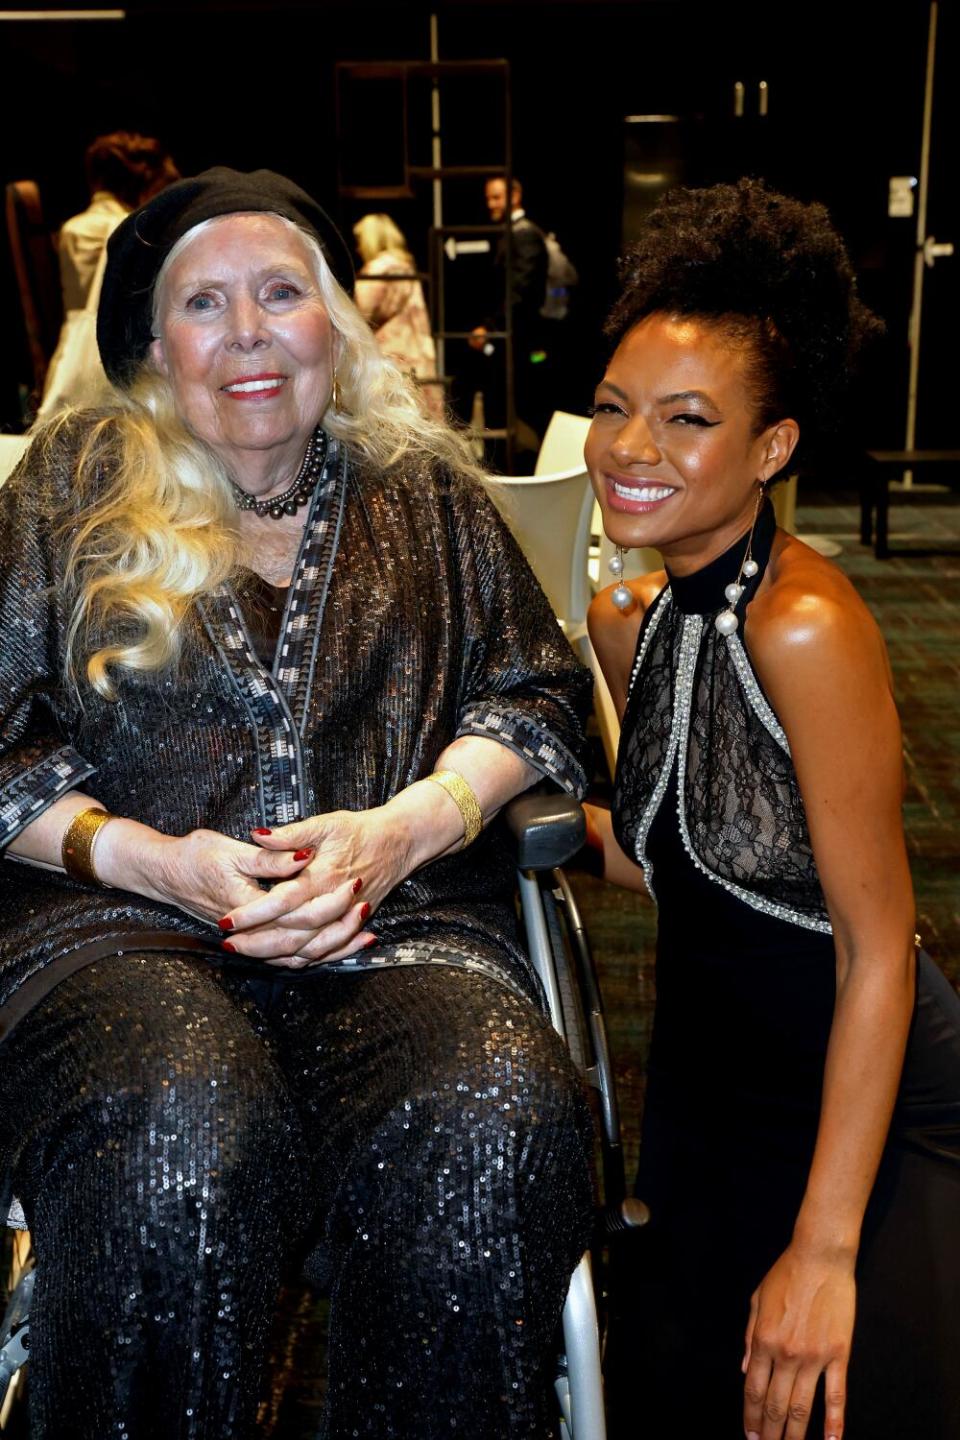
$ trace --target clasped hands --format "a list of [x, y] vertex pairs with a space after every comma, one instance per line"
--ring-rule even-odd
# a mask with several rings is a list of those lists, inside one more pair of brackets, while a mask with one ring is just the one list
[[[363, 812], [338, 811], [270, 829], [253, 830], [250, 844], [205, 829], [167, 840], [154, 881], [154, 894], [191, 913], [219, 925], [226, 950], [279, 967], [300, 968], [321, 961], [334, 961], [362, 950], [376, 938], [363, 925], [385, 896], [407, 874], [404, 837], [377, 809]], [[270, 882], [269, 890], [262, 889], [260, 881]]]
[[824, 1440], [841, 1440], [844, 1423], [846, 1379], [855, 1312], [854, 1259], [849, 1255], [824, 1255], [791, 1245], [771, 1268], [752, 1297], [745, 1342], [744, 1430], [749, 1440], [805, 1440], [818, 1380], [824, 1375], [825, 1393]]

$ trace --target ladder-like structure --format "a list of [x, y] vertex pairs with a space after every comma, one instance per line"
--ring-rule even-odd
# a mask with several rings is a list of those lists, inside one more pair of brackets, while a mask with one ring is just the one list
[[[415, 199], [417, 185], [433, 182], [433, 222], [428, 235], [429, 271], [415, 276], [425, 284], [436, 347], [439, 384], [450, 384], [445, 374], [446, 341], [470, 341], [471, 332], [448, 327], [447, 260], [466, 241], [502, 241], [504, 248], [504, 329], [487, 331], [486, 339], [504, 343], [504, 427], [479, 431], [483, 439], [504, 441], [508, 472], [512, 467], [516, 436], [514, 332], [511, 303], [513, 268], [512, 226], [510, 221], [512, 96], [509, 61], [503, 59], [441, 61], [338, 62], [336, 69], [336, 113], [338, 188], [341, 198], [380, 201]], [[441, 157], [441, 85], [472, 77], [487, 79], [500, 90], [504, 142], [503, 153], [482, 163], [442, 164]], [[347, 160], [351, 102], [369, 83], [396, 81], [400, 91], [398, 129], [402, 143], [399, 172], [392, 182], [370, 184], [350, 174]], [[445, 224], [443, 218], [443, 182], [463, 178], [488, 179], [492, 174], [506, 177], [507, 211], [503, 224]], [[429, 164], [414, 156], [411, 115], [418, 87], [430, 84], [432, 153]], [[400, 282], [414, 277], [406, 275], [393, 277]]]

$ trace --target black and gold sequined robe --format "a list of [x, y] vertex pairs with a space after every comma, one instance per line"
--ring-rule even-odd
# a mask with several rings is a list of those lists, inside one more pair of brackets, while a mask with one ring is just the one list
[[[378, 806], [433, 768], [440, 753], [458, 735], [492, 736], [570, 792], [582, 793], [585, 778], [578, 758], [590, 685], [509, 531], [483, 491], [471, 481], [407, 463], [378, 476], [353, 464], [342, 444], [332, 441], [307, 517], [272, 669], [258, 661], [235, 589], [227, 585], [197, 603], [180, 662], [170, 673], [119, 677], [117, 701], [107, 702], [88, 688], [79, 696], [63, 680], [64, 645], [71, 604], [63, 574], [76, 454], [84, 431], [81, 423], [53, 448], [34, 445], [0, 494], [0, 848], [63, 793], [81, 787], [113, 811], [177, 836], [202, 825], [244, 840], [252, 826], [281, 825], [314, 813]], [[0, 1035], [79, 962], [86, 948], [108, 942], [119, 950], [145, 929], [199, 938], [218, 950], [216, 928], [142, 896], [77, 884], [65, 875], [0, 859]], [[511, 864], [500, 827], [494, 823], [467, 852], [438, 860], [404, 882], [384, 901], [371, 925], [383, 942], [353, 964], [442, 962], [478, 967], [529, 993], [537, 987], [515, 935]]]

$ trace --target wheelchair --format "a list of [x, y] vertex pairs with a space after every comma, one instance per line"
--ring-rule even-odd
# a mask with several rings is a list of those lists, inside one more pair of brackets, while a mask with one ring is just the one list
[[[534, 792], [519, 796], [505, 810], [506, 825], [516, 847], [519, 911], [531, 960], [542, 985], [549, 1016], [591, 1091], [598, 1131], [600, 1196], [594, 1240], [572, 1276], [564, 1309], [555, 1380], [558, 1440], [606, 1440], [602, 1371], [605, 1333], [605, 1255], [611, 1241], [647, 1222], [646, 1206], [626, 1195], [620, 1128], [605, 1022], [596, 971], [574, 895], [561, 868], [585, 843], [585, 819], [579, 803], [562, 794]], [[12, 1258], [6, 1308], [0, 1328], [0, 1433], [25, 1436], [25, 1366], [29, 1357], [30, 1313], [36, 1271], [22, 1210], [15, 1200], [6, 1224], [12, 1232]]]

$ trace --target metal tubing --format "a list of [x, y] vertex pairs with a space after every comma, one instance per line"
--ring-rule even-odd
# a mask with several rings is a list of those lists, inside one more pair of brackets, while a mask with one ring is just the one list
[[[938, 0], [931, 0], [929, 23], [920, 171], [918, 191], [916, 246], [914, 266], [912, 306], [909, 327], [909, 367], [908, 398], [905, 449], [912, 450], [916, 448], [916, 420], [919, 379], [920, 347], [924, 274], [924, 248], [926, 236], [932, 128], [932, 116], [938, 12]], [[913, 481], [912, 471], [906, 470], [903, 477], [904, 488], [911, 488]]]
[[589, 1254], [584, 1254], [572, 1277], [563, 1313], [563, 1329], [570, 1386], [572, 1433], [572, 1440], [606, 1440], [599, 1335], [594, 1292]]
[[552, 950], [537, 876], [535, 872], [523, 871], [518, 876], [522, 909], [531, 960], [545, 990], [551, 1022], [558, 1033], [566, 1040], [562, 1006], [552, 955]]

